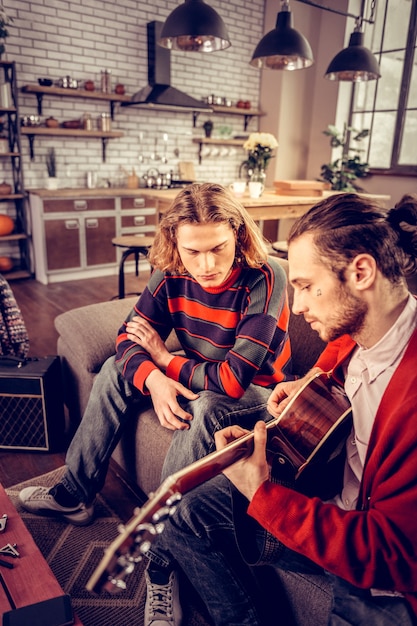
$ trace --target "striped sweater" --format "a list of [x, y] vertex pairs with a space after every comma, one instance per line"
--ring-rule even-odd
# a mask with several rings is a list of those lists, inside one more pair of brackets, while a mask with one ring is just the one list
[[164, 341], [174, 328], [183, 349], [185, 356], [175, 356], [171, 361], [165, 374], [195, 392], [209, 390], [239, 399], [251, 383], [272, 388], [278, 382], [291, 379], [291, 353], [288, 332], [289, 310], [286, 287], [286, 276], [284, 270], [273, 260], [259, 268], [238, 268], [233, 270], [229, 278], [219, 287], [204, 290], [190, 274], [170, 274], [155, 270], [147, 286], [130, 314], [119, 331], [116, 344], [117, 349], [116, 362], [123, 376], [144, 394], [148, 393], [144, 383], [150, 372], [156, 368], [149, 355], [142, 347], [126, 338], [126, 323], [131, 317], [139, 315], [145, 318], [158, 332]]

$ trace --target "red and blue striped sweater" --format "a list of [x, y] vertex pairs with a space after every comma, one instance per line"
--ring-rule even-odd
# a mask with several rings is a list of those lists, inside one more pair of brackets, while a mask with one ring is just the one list
[[291, 368], [291, 352], [288, 334], [289, 309], [287, 296], [285, 271], [275, 262], [271, 261], [258, 268], [237, 268], [221, 286], [211, 289], [203, 289], [190, 274], [170, 274], [155, 270], [134, 308], [119, 330], [116, 344], [117, 350], [116, 363], [125, 378], [146, 395], [145, 379], [156, 366], [142, 347], [126, 338], [126, 323], [131, 317], [139, 315], [145, 318], [158, 332], [164, 341], [171, 331], [175, 330], [184, 352], [184, 356], [175, 356], [167, 368], [166, 375], [194, 391], [210, 390], [239, 399], [251, 383], [272, 388], [280, 381], [292, 379]]

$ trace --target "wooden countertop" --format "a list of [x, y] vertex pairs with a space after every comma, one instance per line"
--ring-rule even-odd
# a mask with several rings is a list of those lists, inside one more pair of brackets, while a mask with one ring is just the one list
[[[176, 188], [163, 190], [143, 188], [133, 189], [109, 187], [111, 188], [98, 188], [94, 189], [82, 188], [62, 188], [57, 190], [37, 189], [29, 189], [28, 192], [46, 199], [55, 198], [59, 199], [78, 198], [139, 197], [145, 197], [150, 199], [154, 199], [163, 203], [172, 202], [181, 189]], [[259, 199], [251, 199], [247, 193], [241, 199], [242, 204], [247, 208], [258, 207], [274, 207], [293, 205], [312, 205], [335, 192], [324, 192], [323, 196], [287, 196], [276, 194], [272, 189], [265, 191]], [[370, 194], [362, 194], [382, 202], [390, 201], [390, 196], [386, 195]]]

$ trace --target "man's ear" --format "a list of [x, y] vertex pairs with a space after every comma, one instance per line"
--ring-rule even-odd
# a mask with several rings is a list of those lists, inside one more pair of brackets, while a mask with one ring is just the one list
[[376, 260], [369, 254], [364, 253], [356, 256], [348, 266], [349, 278], [351, 286], [357, 290], [363, 291], [372, 287], [375, 281], [377, 270]]

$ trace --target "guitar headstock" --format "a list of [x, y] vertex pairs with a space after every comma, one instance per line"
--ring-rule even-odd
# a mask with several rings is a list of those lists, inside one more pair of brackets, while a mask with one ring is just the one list
[[119, 534], [105, 551], [103, 558], [87, 583], [87, 590], [97, 593], [104, 591], [112, 596], [126, 589], [126, 579], [134, 571], [136, 564], [140, 562], [155, 540], [163, 531], [166, 521], [174, 512], [182, 496], [164, 483], [160, 487], [141, 508], [135, 509], [133, 517], [125, 524], [118, 527]]

